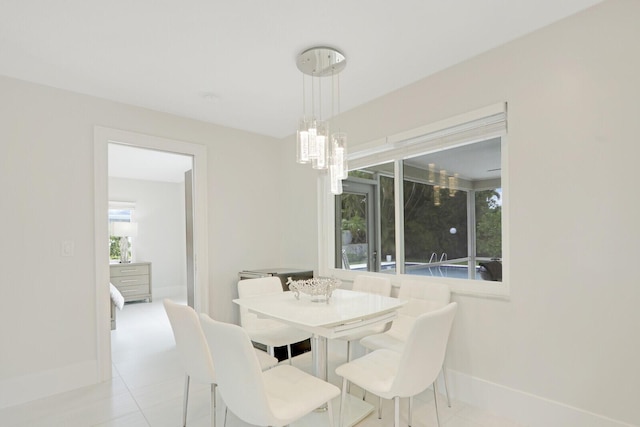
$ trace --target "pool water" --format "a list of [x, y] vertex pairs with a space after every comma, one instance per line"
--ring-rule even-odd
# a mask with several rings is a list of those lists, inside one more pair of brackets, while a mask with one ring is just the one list
[[[467, 266], [446, 265], [430, 266], [425, 264], [411, 263], [406, 263], [406, 274], [413, 275], [439, 277], [455, 278], [464, 279], [468, 279], [468, 270]], [[382, 272], [391, 270], [395, 270], [395, 262], [382, 263]], [[476, 280], [483, 280], [479, 272], [479, 267], [477, 267], [476, 274]]]

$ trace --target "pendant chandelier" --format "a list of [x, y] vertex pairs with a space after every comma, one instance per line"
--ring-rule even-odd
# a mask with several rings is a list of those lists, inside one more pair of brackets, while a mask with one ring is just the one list
[[[335, 49], [327, 47], [313, 47], [302, 52], [297, 59], [297, 67], [303, 74], [303, 116], [300, 120], [297, 132], [296, 149], [296, 161], [301, 164], [310, 163], [314, 169], [329, 171], [331, 194], [342, 194], [342, 180], [348, 177], [347, 154], [347, 134], [340, 131], [339, 126], [332, 134], [329, 121], [325, 119], [329, 113], [332, 118], [339, 113], [340, 92], [339, 83], [339, 74], [346, 66], [346, 59], [344, 55]], [[307, 93], [306, 75], [311, 77], [310, 97]]]

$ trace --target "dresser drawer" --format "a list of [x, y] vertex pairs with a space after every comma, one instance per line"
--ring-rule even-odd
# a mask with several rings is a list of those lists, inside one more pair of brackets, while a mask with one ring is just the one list
[[133, 275], [129, 276], [123, 276], [117, 277], [111, 276], [111, 283], [119, 289], [123, 287], [123, 286], [144, 285], [148, 288], [149, 280], [149, 275]]
[[124, 298], [127, 302], [132, 300], [145, 299], [150, 296], [149, 288], [149, 284], [139, 284], [141, 285], [119, 286], [118, 285], [118, 289]]
[[132, 276], [149, 275], [149, 264], [133, 265], [129, 265], [125, 264], [123, 265], [112, 265], [110, 268], [110, 274], [111, 278], [123, 276]]

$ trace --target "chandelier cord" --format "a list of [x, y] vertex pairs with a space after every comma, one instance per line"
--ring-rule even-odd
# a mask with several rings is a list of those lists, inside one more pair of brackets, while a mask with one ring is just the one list
[[305, 78], [305, 74], [302, 74], [302, 82], [303, 92], [302, 99], [303, 109], [302, 107], [303, 113], [303, 119], [306, 119], [306, 95]]
[[319, 116], [319, 120], [322, 120], [323, 116], [322, 107], [322, 79], [320, 76], [318, 79], [318, 94]]
[[314, 74], [311, 74], [311, 80], [312, 84], [311, 89], [311, 102], [312, 110], [311, 112], [312, 116], [312, 120], [315, 120], [315, 85]]

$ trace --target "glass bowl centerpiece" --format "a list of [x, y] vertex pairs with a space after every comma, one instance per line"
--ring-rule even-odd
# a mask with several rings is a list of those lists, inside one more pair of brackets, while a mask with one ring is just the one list
[[334, 278], [324, 278], [320, 277], [303, 280], [293, 280], [289, 276], [287, 283], [289, 285], [289, 289], [293, 292], [296, 299], [300, 300], [300, 293], [302, 293], [310, 296], [312, 302], [324, 302], [328, 303], [334, 289], [338, 288], [341, 284], [341, 280]]

